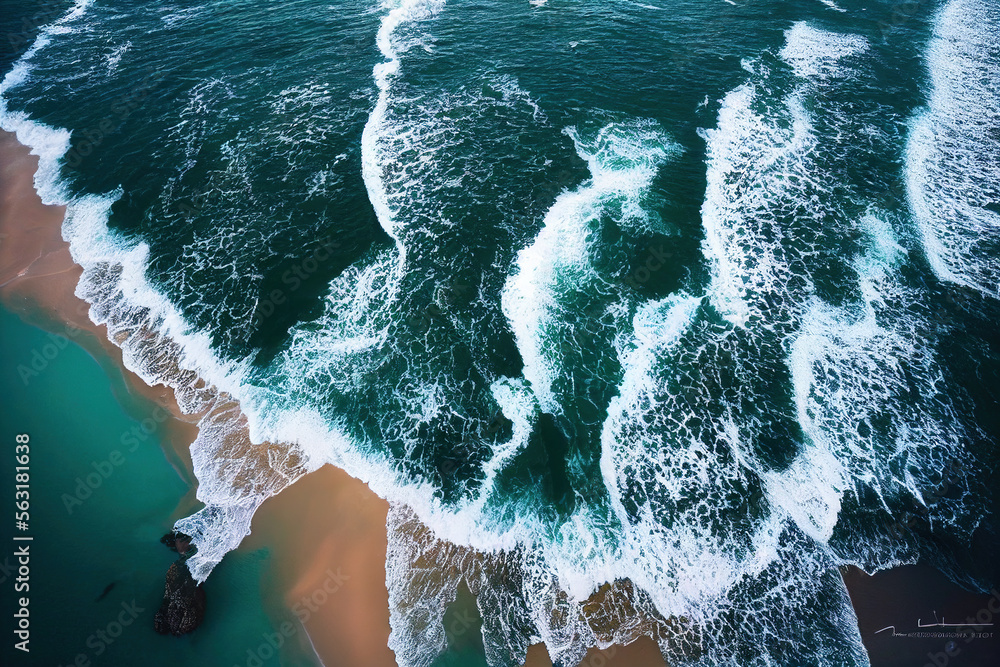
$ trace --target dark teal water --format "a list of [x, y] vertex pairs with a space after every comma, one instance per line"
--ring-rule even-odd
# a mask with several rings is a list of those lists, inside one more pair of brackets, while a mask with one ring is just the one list
[[[569, 665], [601, 638], [571, 607], [609, 580], [633, 581], [631, 607], [647, 615], [687, 619], [682, 632], [657, 637], [669, 660], [697, 664], [863, 664], [866, 659], [836, 566], [853, 562], [871, 571], [922, 558], [973, 588], [996, 582], [996, 472], [1000, 250], [1000, 16], [994, 3], [976, 0], [941, 2], [451, 2], [302, 2], [80, 3], [14, 63], [0, 91], [0, 123], [43, 154], [42, 197], [71, 203], [64, 231], [86, 272], [80, 290], [113, 333], [152, 332], [125, 343], [129, 364], [148, 379], [176, 385], [196, 409], [203, 379], [240, 398], [256, 439], [286, 443], [285, 453], [241, 477], [242, 454], [207, 435], [196, 448], [203, 511], [178, 524], [200, 543], [193, 568], [202, 579], [239, 539], [258, 503], [302, 472], [287, 462], [340, 464], [391, 501], [389, 576], [394, 649], [402, 665], [428, 665], [448, 642], [445, 618], [463, 578], [479, 600], [484, 654], [491, 665], [512, 664], [532, 640], [543, 639], [554, 659]], [[459, 551], [409, 538], [407, 508]], [[429, 580], [412, 564], [422, 558], [457, 574]], [[466, 548], [491, 553], [484, 566], [458, 556]]]

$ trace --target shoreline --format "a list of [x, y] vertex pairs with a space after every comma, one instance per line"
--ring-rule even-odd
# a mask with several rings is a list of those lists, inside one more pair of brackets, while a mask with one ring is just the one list
[[[96, 325], [88, 318], [89, 305], [74, 294], [83, 269], [73, 261], [60, 232], [66, 207], [43, 204], [34, 188], [33, 180], [39, 159], [11, 133], [0, 130], [0, 303], [24, 321], [51, 333], [62, 346], [70, 339], [85, 349], [104, 369], [119, 401], [135, 398], [167, 411], [159, 438], [169, 459], [192, 488], [172, 513], [175, 520], [193, 513], [197, 506], [194, 494], [198, 490], [189, 449], [199, 432], [198, 424], [205, 414], [186, 415], [182, 412], [171, 389], [163, 385], [150, 386], [124, 365], [121, 349], [110, 342], [105, 325]], [[353, 571], [355, 581], [371, 584], [381, 570], [381, 591], [365, 589], [377, 599], [380, 593], [386, 597], [384, 568], [385, 556], [385, 513], [389, 506], [358, 480], [339, 470], [339, 483], [333, 493], [348, 487], [359, 505], [376, 517], [381, 513], [383, 520], [379, 527], [382, 537], [381, 558], [374, 552], [357, 562], [368, 571]], [[295, 507], [280, 507], [292, 513], [292, 517], [278, 517], [269, 509], [265, 516], [304, 535], [310, 527], [294, 520]], [[346, 628], [324, 628], [324, 634], [342, 640], [337, 650], [353, 643]], [[313, 644], [325, 664], [335, 664], [336, 655], [322, 650], [323, 643], [313, 639]], [[384, 615], [385, 638], [382, 642], [388, 652], [388, 604], [386, 600]], [[44, 372], [43, 358], [38, 369], [28, 368], [25, 373]], [[321, 633], [315, 618], [311, 624], [313, 632]], [[241, 547], [255, 545], [256, 539]]]
[[[124, 365], [121, 350], [110, 341], [105, 325], [95, 325], [89, 318], [89, 304], [77, 297], [74, 292], [83, 269], [72, 260], [67, 242], [62, 239], [61, 229], [66, 207], [43, 204], [35, 190], [33, 180], [39, 159], [11, 133], [0, 130], [0, 267], [0, 303], [28, 323], [79, 344], [107, 370], [114, 369], [121, 377], [122, 383], [112, 382], [115, 392], [123, 390], [166, 410], [172, 417], [166, 421], [174, 436], [170, 441], [174, 443], [197, 434], [196, 421], [182, 413], [170, 389], [162, 385], [150, 387]], [[190, 457], [186, 446], [175, 448], [174, 454], [182, 456], [190, 470]]]
[[[284, 605], [297, 616], [306, 632], [306, 639], [325, 666], [395, 667], [395, 656], [388, 647], [389, 627], [388, 593], [385, 581], [387, 502], [372, 492], [365, 483], [332, 466], [324, 465], [263, 502], [252, 519], [252, 531], [239, 546], [240, 551], [267, 548], [273, 555], [273, 575]], [[0, 130], [0, 304], [24, 321], [83, 347], [102, 366], [120, 403], [135, 399], [166, 411], [158, 437], [168, 459], [190, 489], [171, 514], [174, 521], [195, 511], [197, 483], [189, 449], [199, 433], [199, 421], [219, 411], [218, 403], [202, 414], [184, 415], [169, 386], [150, 386], [124, 365], [121, 349], [109, 340], [107, 328], [89, 320], [89, 305], [74, 294], [82, 269], [72, 258], [60, 232], [66, 207], [43, 205], [32, 182], [39, 160], [11, 133]], [[849, 567], [840, 570], [860, 626], [865, 646], [875, 665], [885, 664], [886, 636], [872, 637], [872, 611], [888, 590], [896, 592], [915, 585], [929, 586], [966, 607], [987, 598], [960, 589], [926, 565], [894, 568], [871, 576]], [[629, 645], [590, 650], [578, 667], [662, 667], [666, 665], [653, 641], [644, 636]], [[524, 667], [552, 667], [547, 651], [541, 643], [528, 648]], [[24, 374], [43, 372], [46, 361], [43, 357], [36, 368], [26, 368]], [[231, 399], [223, 408], [233, 408]]]
[[[387, 502], [372, 492], [365, 483], [328, 464], [302, 477], [280, 493], [264, 501], [252, 520], [252, 531], [238, 549], [268, 548], [274, 556], [274, 570], [286, 606], [293, 612], [302, 601], [336, 584], [339, 600], [298, 615], [317, 654], [326, 667], [343, 664], [376, 667], [394, 667], [397, 661], [388, 646], [389, 628], [388, 593], [385, 582]], [[169, 459], [192, 488], [172, 514], [176, 520], [191, 514], [198, 505], [194, 496], [197, 486], [189, 448], [199, 434], [199, 422], [215, 411], [190, 415], [182, 413], [172, 389], [164, 385], [150, 386], [124, 365], [121, 349], [110, 341], [106, 326], [94, 324], [89, 317], [89, 305], [74, 294], [83, 269], [74, 262], [60, 231], [66, 207], [42, 204], [32, 182], [39, 160], [10, 133], [0, 129], [0, 304], [26, 322], [81, 345], [103, 367], [120, 402], [133, 397], [167, 411], [160, 440]], [[590, 650], [579, 666], [661, 667], [665, 664], [654, 642], [644, 637], [628, 645]], [[552, 667], [543, 643], [529, 646], [524, 667]]]

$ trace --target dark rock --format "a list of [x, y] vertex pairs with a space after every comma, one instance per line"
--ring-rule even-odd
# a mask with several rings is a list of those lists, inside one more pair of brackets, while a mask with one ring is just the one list
[[190, 556], [193, 551], [192, 538], [178, 531], [173, 531], [163, 536], [160, 541], [170, 549], [180, 554], [185, 557]]
[[174, 562], [167, 571], [164, 598], [161, 606], [155, 615], [154, 624], [155, 630], [161, 634], [171, 634], [178, 636], [191, 632], [201, 624], [205, 614], [206, 599], [203, 587], [195, 582], [183, 558]]

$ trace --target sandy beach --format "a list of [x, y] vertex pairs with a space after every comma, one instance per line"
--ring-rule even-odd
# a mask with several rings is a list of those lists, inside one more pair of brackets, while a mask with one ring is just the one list
[[279, 584], [284, 591], [284, 602], [303, 623], [318, 653], [327, 667], [359, 665], [390, 667], [397, 663], [387, 644], [389, 629], [388, 594], [385, 586], [386, 516], [388, 505], [372, 493], [365, 484], [329, 464], [303, 478], [281, 493], [265, 502], [255, 515], [252, 532], [240, 548], [266, 547], [270, 550]]

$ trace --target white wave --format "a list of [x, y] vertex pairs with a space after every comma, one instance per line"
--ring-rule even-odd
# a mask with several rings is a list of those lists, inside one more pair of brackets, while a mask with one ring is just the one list
[[[875, 441], [863, 442], [858, 433], [859, 424], [872, 422], [877, 411], [888, 411], [899, 398], [895, 393], [904, 381], [895, 375], [903, 358], [908, 366], [933, 356], [912, 337], [911, 322], [904, 323], [905, 330], [884, 329], [879, 323], [887, 319], [875, 311], [887, 308], [902, 312], [908, 306], [892, 275], [907, 258], [888, 224], [871, 213], [861, 223], [869, 240], [869, 250], [854, 263], [864, 304], [862, 308], [833, 309], [811, 297], [799, 334], [793, 338], [788, 364], [791, 369], [798, 421], [805, 435], [804, 449], [788, 469], [780, 473], [768, 472], [764, 476], [772, 503], [788, 512], [805, 533], [822, 544], [830, 539], [837, 522], [844, 493], [854, 491], [857, 481], [890, 480], [893, 473], [883, 465]], [[923, 421], [927, 437], [941, 437], [949, 427], [929, 419], [903, 417], [912, 427]], [[829, 393], [819, 387], [828, 383], [828, 376], [837, 378]], [[960, 432], [953, 429], [945, 440], [954, 445]], [[933, 380], [926, 389], [933, 395]], [[935, 376], [931, 365], [928, 379]]]
[[803, 78], [827, 78], [844, 74], [846, 70], [840, 61], [865, 53], [869, 48], [869, 44], [865, 38], [855, 35], [836, 33], [815, 28], [804, 22], [798, 22], [785, 32], [785, 44], [780, 53], [781, 57], [792, 66], [796, 75]]
[[130, 47], [132, 46], [131, 41], [126, 41], [126, 42], [112, 49], [106, 56], [106, 65], [108, 75], [112, 75], [116, 71], [121, 60]]
[[833, 0], [821, 0], [822, 3], [831, 9], [840, 12], [845, 13], [848, 11], [841, 7]]
[[[713, 305], [732, 325], [745, 326], [752, 317], [763, 319], [767, 307], [759, 301], [770, 294], [780, 294], [786, 290], [792, 270], [779, 245], [765, 239], [780, 238], [780, 232], [776, 232], [783, 211], [810, 197], [810, 189], [825, 190], [821, 177], [810, 170], [810, 156], [817, 144], [811, 121], [798, 97], [786, 99], [786, 111], [791, 121], [786, 125], [766, 119], [756, 112], [754, 104], [759, 91], [753, 84], [746, 84], [725, 95], [720, 109], [717, 129], [701, 132], [708, 145], [708, 168], [706, 194], [702, 209], [702, 223], [705, 229], [703, 251], [711, 266], [712, 282], [709, 292]], [[812, 210], [818, 221], [824, 212], [818, 207]]]
[[[742, 582], [759, 577], [787, 559], [782, 536], [789, 517], [779, 505], [754, 517], [750, 534], [719, 535], [717, 528], [728, 524], [718, 513], [737, 511], [720, 500], [764, 473], [764, 466], [749, 453], [753, 431], [729, 417], [711, 423], [712, 404], [718, 401], [708, 392], [692, 397], [665, 395], [665, 377], [699, 366], [708, 374], [732, 352], [730, 335], [703, 322], [691, 332], [703, 299], [679, 295], [641, 307], [632, 322], [633, 342], [619, 346], [624, 373], [619, 396], [612, 401], [602, 435], [601, 470], [613, 501], [615, 517], [595, 515], [591, 509], [580, 510], [560, 526], [554, 539], [540, 542], [526, 582], [536, 629], [552, 652], [587, 643], [588, 632], [572, 625], [557, 627], [550, 622], [560, 596], [546, 587], [547, 576], [558, 575], [558, 589], [567, 601], [581, 602], [602, 583], [626, 577], [650, 595], [655, 613], [692, 619], [696, 623], [717, 624], [718, 602]], [[716, 135], [709, 135], [710, 169], [706, 228], [717, 224], [718, 252], [705, 255], [741, 278], [745, 291], [736, 295], [762, 319], [767, 312], [759, 300], [775, 293], [792, 301], [803, 297], [786, 289], [789, 260], [775, 247], [770, 262], [760, 260], [762, 242], [781, 223], [778, 214], [756, 221], [769, 202], [776, 209], [796, 205], [824, 189], [810, 155], [818, 145], [800, 97], [788, 96], [780, 112], [792, 118], [791, 128], [751, 112], [755, 89], [749, 85], [729, 96]], [[559, 298], [575, 289], [600, 292], [610, 290], [588, 260], [592, 227], [616, 187], [600, 187], [623, 175], [634, 176], [620, 201], [623, 225], [640, 231], [655, 228], [655, 222], [642, 212], [641, 192], [648, 187], [661, 156], [652, 165], [621, 158], [641, 153], [611, 142], [605, 152], [571, 135], [591, 170], [591, 180], [557, 198], [533, 244], [523, 250], [503, 294], [503, 306], [526, 364], [524, 372], [543, 409], [558, 410], [562, 402], [552, 385], [563, 373], [557, 344], [564, 315]], [[709, 294], [717, 302], [728, 286], [717, 273]], [[607, 540], [609, 527], [617, 519], [622, 535], [612, 543]], [[652, 495], [636, 494], [636, 483], [650, 485]], [[804, 459], [800, 466], [813, 473], [814, 463]], [[852, 655], [861, 644], [852, 636]], [[703, 339], [705, 330], [721, 339]], [[744, 177], [734, 184], [733, 173]]]
[[653, 11], [665, 11], [665, 7], [661, 7], [638, 2], [634, 0], [618, 0], [621, 2], [645, 9]]
[[28, 81], [35, 55], [52, 44], [54, 35], [70, 35], [92, 2], [81, 0], [62, 17], [40, 31], [38, 38], [0, 83], [0, 127], [12, 132], [40, 158], [34, 182], [43, 203], [67, 206], [63, 232], [74, 260], [85, 269], [75, 293], [90, 303], [90, 319], [107, 327], [110, 340], [121, 348], [124, 365], [150, 385], [165, 383], [173, 388], [180, 407], [189, 414], [202, 415], [198, 439], [191, 448], [199, 482], [198, 498], [207, 504], [206, 508], [176, 525], [194, 537], [199, 551], [187, 563], [196, 581], [203, 581], [225, 553], [235, 547], [249, 531], [250, 520], [256, 507], [266, 498], [308, 470], [293, 449], [285, 452], [285, 462], [294, 458], [294, 465], [281, 471], [281, 461], [274, 462], [281, 484], [267, 478], [247, 481], [235, 489], [231, 447], [253, 450], [252, 445], [231, 441], [242, 418], [225, 407], [242, 390], [243, 365], [219, 360], [206, 333], [195, 330], [164, 295], [153, 287], [146, 272], [148, 245], [126, 241], [106, 226], [112, 205], [121, 194], [73, 196], [60, 175], [60, 163], [69, 148], [70, 132], [33, 121], [26, 114], [8, 109], [8, 93]]
[[493, 492], [497, 475], [515, 455], [526, 447], [536, 420], [536, 404], [529, 388], [522, 379], [500, 378], [490, 385], [491, 392], [502, 413], [513, 425], [512, 437], [495, 450], [493, 455], [483, 467], [485, 478], [480, 491], [477, 503], [481, 508], [485, 501]]
[[425, 21], [436, 16], [445, 5], [445, 0], [391, 0], [384, 5], [390, 10], [382, 20], [375, 43], [387, 61], [375, 65], [373, 74], [378, 91], [377, 102], [362, 133], [362, 173], [369, 197], [381, 225], [388, 235], [396, 241], [401, 266], [405, 262], [406, 250], [396, 231], [397, 224], [389, 199], [382, 173], [388, 158], [385, 151], [380, 145], [381, 137], [386, 131], [386, 120], [391, 97], [391, 85], [400, 68], [400, 57], [413, 43], [397, 43], [396, 32], [402, 26]]
[[[743, 327], [750, 321], [777, 320], [787, 326], [792, 325], [803, 295], [811, 291], [812, 276], [802, 267], [792, 269], [800, 251], [786, 249], [780, 240], [791, 234], [804, 238], [821, 234], [830, 216], [838, 216], [835, 178], [817, 169], [817, 155], [824, 153], [835, 159], [838, 146], [821, 146], [805, 102], [812, 93], [807, 81], [800, 82], [777, 102], [776, 92], [763, 83], [769, 73], [764, 64], [747, 62], [743, 65], [753, 76], [751, 81], [728, 93], [722, 101], [716, 129], [699, 131], [707, 144], [708, 173], [705, 199], [701, 210], [705, 236], [702, 247], [713, 274], [709, 292], [712, 304], [731, 324]], [[866, 52], [868, 43], [860, 37], [818, 30], [799, 22], [786, 32], [782, 57], [793, 66], [797, 76], [808, 81], [842, 72], [840, 60]], [[797, 281], [804, 285], [794, 291], [790, 286]]]
[[[843, 495], [860, 492], [862, 485], [873, 489], [884, 501], [908, 497], [921, 505], [937, 474], [946, 469], [950, 461], [963, 458], [966, 434], [948, 396], [941, 392], [941, 370], [927, 334], [931, 314], [921, 309], [917, 293], [901, 286], [898, 269], [907, 260], [888, 223], [870, 213], [861, 225], [869, 237], [869, 250], [855, 261], [862, 303], [836, 308], [813, 299], [804, 318], [801, 331], [791, 344], [788, 362], [792, 375], [797, 416], [806, 438], [805, 451], [787, 473], [768, 478], [775, 502], [785, 508], [808, 534], [825, 543], [831, 536]], [[949, 521], [945, 502], [929, 511], [932, 520]], [[901, 554], [888, 554], [883, 558], [901, 558]], [[963, 530], [954, 524], [953, 535]]]
[[165, 28], [170, 29], [188, 22], [199, 17], [208, 11], [210, 5], [198, 5], [198, 6], [179, 8], [176, 6], [167, 6], [159, 7], [158, 10], [161, 15], [161, 20]]
[[8, 95], [11, 90], [23, 84], [28, 80], [36, 54], [51, 43], [53, 36], [70, 34], [73, 30], [71, 26], [92, 4], [93, 0], [79, 0], [62, 16], [40, 30], [31, 46], [12, 66], [0, 83], [0, 128], [16, 134], [20, 143], [30, 147], [33, 154], [39, 157], [39, 168], [34, 178], [35, 187], [44, 203], [65, 205], [69, 202], [64, 186], [58, 181], [58, 159], [69, 149], [69, 131], [62, 129], [52, 128], [30, 120], [25, 113], [11, 111], [8, 106]]
[[[532, 428], [536, 407], [528, 387], [521, 379], [490, 378], [489, 394], [501, 414], [513, 423], [512, 437], [504, 442], [486, 442], [494, 451], [484, 462], [478, 488], [455, 507], [445, 506], [435, 495], [435, 487], [402, 474], [397, 462], [375, 453], [385, 443], [351, 442], [347, 453], [329, 445], [327, 421], [337, 422], [340, 418], [293, 406], [327, 402], [331, 394], [342, 396], [347, 404], [382, 380], [371, 377], [370, 368], [399, 359], [397, 386], [386, 388], [401, 409], [386, 416], [388, 439], [400, 440], [404, 448], [417, 448], [416, 427], [430, 425], [446, 411], [459, 410], [454, 404], [462, 389], [428, 363], [434, 349], [414, 358], [411, 351], [398, 349], [397, 328], [419, 318], [419, 314], [402, 312], [409, 305], [397, 286], [409, 252], [430, 252], [440, 228], [449, 229], [457, 224], [440, 216], [440, 188], [464, 186], [442, 167], [463, 130], [448, 119], [452, 110], [487, 107], [516, 114], [519, 120], [544, 120], [544, 114], [512, 77], [487, 77], [484, 82], [495, 95], [466, 90], [406, 100], [409, 108], [405, 117], [394, 117], [393, 106], [406, 96], [395, 73], [381, 81], [381, 97], [366, 127], [372, 181], [366, 181], [382, 226], [392, 234], [397, 246], [356, 263], [331, 282], [322, 316], [292, 328], [288, 347], [268, 371], [268, 384], [242, 396], [255, 440], [295, 440], [311, 457], [324, 458], [368, 483], [379, 495], [412, 508], [422, 520], [449, 540], [489, 550], [513, 545], [530, 531], [503, 526], [481, 513], [491, 499], [493, 480], [511, 457], [525, 445]], [[405, 3], [390, 11], [382, 27], [394, 25], [401, 31], [412, 26], [400, 17], [431, 18], [441, 5], [421, 8]], [[382, 32], [379, 36], [388, 58], [398, 58], [411, 42]], [[435, 290], [435, 304], [447, 310], [441, 290]], [[474, 423], [482, 416], [462, 414], [462, 418]], [[462, 179], [482, 170], [464, 168]], [[452, 323], [460, 330], [468, 324], [452, 318]]]
[[927, 260], [939, 279], [974, 289], [994, 298], [1000, 298], [1000, 268], [995, 259], [1000, 248], [1000, 77], [1000, 13], [994, 3], [971, 0], [952, 0], [937, 15], [934, 34], [925, 54], [931, 82], [927, 109], [912, 120], [905, 159], [905, 175], [909, 203], [920, 231]]
[[737, 536], [722, 534], [728, 521], [722, 514], [741, 511], [721, 501], [747, 483], [750, 465], [739, 428], [731, 418], [715, 419], [707, 404], [718, 399], [696, 386], [671, 392], [674, 383], [664, 378], [690, 374], [690, 364], [716, 364], [711, 350], [718, 342], [698, 342], [703, 324], [692, 330], [703, 299], [680, 294], [644, 306], [634, 317], [635, 345], [622, 361], [625, 369], [618, 396], [612, 400], [602, 434], [601, 470], [623, 532], [618, 548], [630, 580], [648, 592], [662, 615], [691, 618], [700, 623], [712, 620], [714, 603], [742, 579], [762, 572], [776, 557], [778, 537], [782, 529], [782, 515], [755, 518], [752, 533]]
[[[843, 211], [829, 165], [844, 161], [846, 153], [826, 133], [820, 138], [807, 106], [815, 87], [803, 80], [783, 96], [770, 88], [766, 64], [750, 65], [751, 81], [724, 97], [717, 128], [706, 132], [708, 172], [702, 219], [705, 230], [704, 254], [713, 273], [705, 300], [681, 294], [642, 307], [633, 322], [634, 341], [622, 351], [623, 379], [603, 429], [601, 469], [621, 528], [614, 565], [650, 594], [659, 613], [693, 619], [697, 625], [727, 632], [723, 599], [733, 603], [781, 571], [795, 599], [754, 599], [751, 608], [738, 607], [769, 632], [771, 619], [755, 616], [761, 608], [806, 614], [819, 573], [836, 565], [829, 548], [845, 497], [867, 486], [886, 497], [919, 499], [943, 461], [960, 454], [964, 435], [948, 399], [939, 391], [940, 371], [913, 293], [901, 286], [897, 268], [907, 259], [886, 222], [871, 214], [858, 223]], [[788, 364], [794, 383], [797, 418], [806, 437], [797, 454], [782, 468], [763, 463], [757, 454], [760, 440], [770, 435], [745, 406], [762, 400], [753, 384], [768, 381], [753, 364], [753, 349], [774, 336], [791, 348]], [[853, 236], [859, 226], [867, 233], [866, 251], [853, 263], [861, 299], [836, 308], [820, 302], [810, 272], [825, 259], [809, 241], [811, 230], [827, 240]], [[840, 58], [864, 52], [863, 43], [822, 34], [819, 57], [795, 63], [801, 79], [830, 75]], [[827, 631], [843, 638], [847, 662], [865, 660], [856, 625], [842, 624]], [[816, 35], [801, 32], [787, 32], [789, 61], [804, 58], [797, 50]], [[748, 379], [734, 404], [721, 375]], [[813, 113], [828, 114], [836, 124], [843, 116], [835, 106], [820, 106]], [[883, 431], [865, 433], [877, 414], [890, 423]], [[709, 649], [719, 659], [728, 660], [722, 639]], [[843, 594], [837, 615], [850, 618], [849, 600]], [[789, 533], [803, 540], [794, 552], [787, 549]], [[895, 473], [908, 468], [928, 471], [925, 476]], [[890, 546], [881, 563], [901, 555]], [[714, 324], [714, 310], [727, 321]]]
[[584, 141], [573, 127], [565, 131], [573, 139], [577, 152], [588, 164], [591, 178], [575, 190], [561, 193], [546, 214], [542, 228], [533, 243], [519, 252], [515, 272], [508, 278], [502, 297], [502, 307], [514, 333], [524, 362], [524, 375], [529, 381], [543, 411], [556, 414], [561, 410], [552, 386], [561, 369], [560, 339], [572, 333], [574, 319], [560, 300], [575, 291], [606, 292], [613, 288], [594, 270], [590, 258], [602, 215], [615, 205], [620, 225], [647, 232], [655, 225], [642, 204], [661, 163], [679, 150], [652, 121], [605, 125], [592, 141]]

